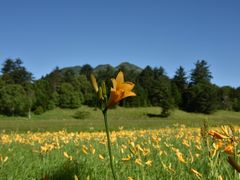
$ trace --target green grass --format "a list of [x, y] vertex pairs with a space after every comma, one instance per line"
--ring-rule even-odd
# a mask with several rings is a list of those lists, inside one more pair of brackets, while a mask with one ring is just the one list
[[[211, 115], [207, 115], [194, 113], [188, 113], [178, 110], [173, 111], [170, 117], [166, 118], [156, 117], [148, 117], [147, 114], [154, 114], [158, 115], [161, 110], [159, 107], [135, 108], [126, 108], [119, 107], [108, 111], [109, 118], [110, 130], [118, 130], [120, 126], [126, 129], [155, 129], [159, 128], [172, 127], [176, 124], [184, 124], [188, 127], [197, 127], [202, 126], [202, 122], [204, 119], [208, 119], [208, 124], [211, 126], [218, 126], [224, 124], [240, 125], [240, 112], [219, 111]], [[53, 110], [45, 112], [41, 115], [32, 115], [31, 121], [25, 117], [12, 117], [0, 116], [0, 130], [11, 131], [23, 132], [30, 131], [56, 131], [64, 129], [68, 131], [95, 131], [104, 130], [103, 117], [101, 111], [95, 109], [84, 106], [80, 108], [72, 110], [68, 109], [61, 109], [57, 108]], [[76, 111], [84, 111], [89, 112], [89, 116], [85, 119], [74, 119], [73, 116]]]

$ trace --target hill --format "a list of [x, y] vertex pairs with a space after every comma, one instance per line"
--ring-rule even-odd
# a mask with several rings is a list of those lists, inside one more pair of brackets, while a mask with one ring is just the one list
[[128, 62], [124, 62], [122, 63], [117, 66], [116, 67], [117, 70], [124, 70], [130, 72], [128, 71], [140, 73], [142, 70], [143, 69], [135, 65]]
[[114, 67], [109, 64], [101, 64], [103, 65], [98, 65], [98, 66], [94, 68], [93, 72], [96, 74], [101, 73], [99, 72], [113, 71], [115, 72], [116, 71], [115, 67]]
[[[133, 76], [137, 76], [142, 70], [142, 68], [138, 67], [139, 66], [126, 62], [124, 62], [118, 65], [119, 66], [113, 67], [112, 65], [108, 64], [103, 64], [99, 65], [94, 68], [93, 67], [93, 71], [97, 76], [101, 73], [105, 73], [106, 72], [110, 73], [114, 73], [120, 70], [124, 71], [125, 73], [129, 73], [133, 75]], [[77, 65], [78, 66], [66, 67], [65, 67], [59, 70], [63, 75], [66, 71], [71, 70], [75, 73], [74, 74], [78, 76], [80, 71], [81, 71], [82, 67]]]
[[63, 75], [66, 71], [71, 70], [76, 74], [74, 75], [78, 75], [82, 67], [80, 66], [74, 66], [70, 67], [66, 67], [61, 69], [60, 70]]

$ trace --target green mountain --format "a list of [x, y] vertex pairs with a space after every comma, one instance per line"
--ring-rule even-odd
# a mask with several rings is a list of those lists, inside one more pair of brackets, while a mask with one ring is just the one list
[[[118, 65], [119, 66], [113, 67], [112, 65], [108, 64], [103, 64], [99, 65], [94, 68], [93, 69], [94, 74], [98, 75], [99, 74], [103, 74], [101, 73], [107, 72], [107, 74], [115, 73], [120, 70], [124, 72], [124, 73], [129, 75], [133, 75], [134, 77], [140, 73], [141, 73], [142, 69], [143, 68], [137, 67], [139, 66], [126, 62], [124, 62]], [[63, 75], [66, 71], [71, 70], [76, 74], [74, 75], [79, 75], [80, 69], [81, 71], [82, 66], [74, 66], [72, 67], [67, 67], [60, 69], [60, 70]]]
[[98, 66], [94, 68], [93, 72], [96, 74], [101, 73], [99, 72], [113, 71], [115, 72], [116, 70], [114, 67], [109, 64], [104, 64], [102, 65], [98, 65]]
[[143, 69], [135, 65], [128, 62], [124, 62], [120, 64], [116, 67], [117, 70], [121, 69], [119, 70], [130, 72], [135, 72], [140, 73], [142, 70]]
[[74, 66], [72, 67], [67, 67], [60, 69], [60, 70], [63, 75], [66, 71], [71, 70], [73, 71], [75, 75], [79, 75], [80, 71], [82, 67], [80, 66]]

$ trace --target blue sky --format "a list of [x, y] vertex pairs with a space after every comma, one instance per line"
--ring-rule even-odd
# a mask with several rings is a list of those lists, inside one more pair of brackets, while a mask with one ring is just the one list
[[115, 66], [124, 61], [128, 61], [137, 65], [143, 68], [148, 65], [155, 67], [163, 66], [170, 77], [172, 77], [179, 66], [182, 65], [188, 73], [194, 67], [194, 63], [198, 60], [204, 59], [209, 63], [213, 78], [212, 82], [221, 85], [230, 85], [236, 87], [240, 86], [240, 22], [240, 1], [236, 0], [147, 0], [100, 0], [89, 0], [85, 1], [79, 0], [2, 0], [0, 4], [0, 63], [2, 64], [6, 58], [21, 58], [26, 68], [33, 73], [36, 79], [49, 72], [57, 66], [62, 67], [87, 64], [91, 64], [94, 67], [99, 64], [111, 64]]

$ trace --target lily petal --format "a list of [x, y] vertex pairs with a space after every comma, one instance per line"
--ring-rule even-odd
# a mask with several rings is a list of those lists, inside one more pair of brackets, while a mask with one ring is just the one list
[[117, 83], [119, 84], [124, 83], [124, 75], [122, 71], [120, 71], [117, 76], [116, 79]]
[[113, 85], [113, 89], [117, 89], [117, 83], [116, 79], [111, 78], [113, 79], [111, 79]]
[[119, 84], [117, 88], [118, 89], [124, 89], [126, 91], [131, 91], [134, 87], [135, 86], [134, 83], [130, 82], [124, 82], [126, 83]]
[[125, 98], [131, 96], [135, 96], [137, 95], [133, 92], [125, 92], [123, 98]]

